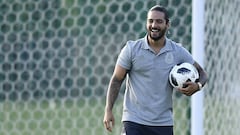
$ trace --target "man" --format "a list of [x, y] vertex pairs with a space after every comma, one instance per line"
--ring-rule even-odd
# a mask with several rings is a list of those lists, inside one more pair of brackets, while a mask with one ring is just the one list
[[111, 79], [109, 85], [106, 100], [105, 113], [103, 122], [106, 129], [111, 132], [115, 121], [112, 111], [113, 107], [123, 81], [126, 77], [126, 88], [124, 97], [122, 121], [123, 123], [123, 134], [130, 135], [173, 135], [172, 101], [172, 95], [173, 87], [169, 84], [168, 76], [171, 69], [174, 65], [185, 62], [193, 64], [197, 69], [200, 75], [199, 82], [186, 82], [187, 87], [185, 88], [179, 89], [179, 91], [188, 96], [190, 96], [202, 88], [207, 80], [207, 75], [201, 66], [194, 60], [189, 52], [181, 46], [166, 37], [166, 32], [169, 27], [169, 16], [165, 8], [158, 5], [156, 5], [148, 11], [146, 24], [147, 34], [144, 38], [134, 41], [128, 41], [122, 50], [119, 56]]

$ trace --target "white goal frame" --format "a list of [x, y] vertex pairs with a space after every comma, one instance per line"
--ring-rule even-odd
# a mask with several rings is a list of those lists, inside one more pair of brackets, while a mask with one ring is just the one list
[[[192, 54], [194, 59], [203, 67], [204, 65], [204, 8], [205, 0], [193, 0], [192, 3]], [[193, 95], [191, 98], [191, 135], [204, 135], [204, 128], [203, 124], [204, 118], [203, 114], [204, 114], [203, 104], [203, 100], [204, 94], [203, 90], [201, 90]]]

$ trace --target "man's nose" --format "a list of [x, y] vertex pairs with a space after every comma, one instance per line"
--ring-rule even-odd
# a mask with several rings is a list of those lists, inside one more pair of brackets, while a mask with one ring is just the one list
[[152, 26], [153, 27], [157, 26], [157, 22], [155, 21], [153, 21]]

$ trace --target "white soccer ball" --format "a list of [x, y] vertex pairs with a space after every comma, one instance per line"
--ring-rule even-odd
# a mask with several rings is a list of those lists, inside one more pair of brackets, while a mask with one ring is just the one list
[[199, 78], [199, 75], [197, 70], [192, 64], [188, 63], [181, 63], [183, 64], [175, 65], [171, 70], [169, 76], [169, 80], [171, 85], [175, 88], [182, 88], [187, 87], [183, 85], [184, 83], [189, 81], [194, 82]]

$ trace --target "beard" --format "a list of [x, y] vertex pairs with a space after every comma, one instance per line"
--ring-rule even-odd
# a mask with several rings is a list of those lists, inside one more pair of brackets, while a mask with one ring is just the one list
[[161, 30], [158, 29], [159, 31], [158, 35], [151, 34], [153, 33], [152, 32], [150, 29], [148, 32], [149, 37], [153, 40], [156, 41], [160, 40], [163, 36], [164, 37], [167, 30], [167, 28], [165, 28]]

